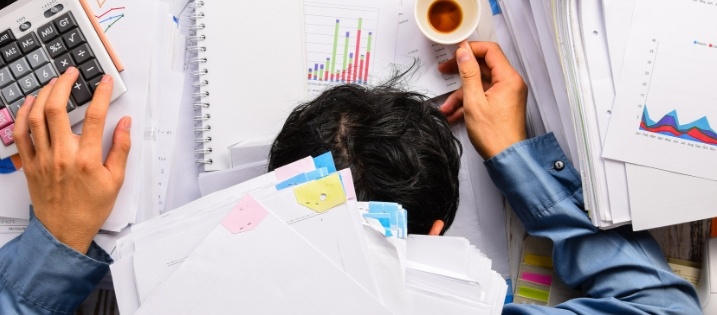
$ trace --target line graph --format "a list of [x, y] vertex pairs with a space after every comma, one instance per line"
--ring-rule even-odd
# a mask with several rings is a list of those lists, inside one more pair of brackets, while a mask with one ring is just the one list
[[[113, 26], [125, 17], [124, 11], [125, 9], [124, 5], [119, 7], [113, 7], [96, 16], [99, 21], [100, 25], [104, 26], [104, 31], [107, 32]], [[98, 5], [101, 7], [108, 0], [98, 0]]]

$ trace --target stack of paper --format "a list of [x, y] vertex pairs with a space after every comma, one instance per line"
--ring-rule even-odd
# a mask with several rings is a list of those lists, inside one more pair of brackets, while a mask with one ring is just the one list
[[[407, 284], [415, 278], [424, 295], [428, 292], [449, 297], [438, 301], [483, 310], [488, 314], [499, 313], [506, 293], [505, 281], [490, 269], [490, 262], [464, 239], [444, 237], [429, 238], [427, 245], [411, 239], [406, 243], [407, 211], [397, 204], [381, 202], [356, 202], [350, 170], [336, 171], [330, 153], [316, 158], [309, 157], [232, 187], [215, 192], [177, 209], [132, 227], [132, 232], [117, 242], [117, 259], [111, 268], [120, 310], [125, 313], [153, 314], [163, 312], [175, 314], [206, 312], [211, 313], [293, 313], [408, 314], [412, 293], [406, 291]], [[441, 287], [441, 277], [453, 278], [459, 286]], [[443, 267], [441, 263], [463, 260], [465, 269], [454, 269], [455, 262]], [[436, 254], [434, 246], [441, 247], [441, 259], [422, 259]], [[414, 270], [420, 270], [422, 276], [410, 276]]]
[[[531, 1], [498, 1], [496, 21], [506, 20], [507, 25], [496, 23], [496, 33], [511, 35], [499, 38], [510, 59], [519, 71], [525, 68], [525, 78], [536, 98], [541, 120], [547, 131], [552, 131], [582, 175], [586, 209], [597, 227], [607, 228], [632, 223], [635, 229], [645, 229], [707, 218], [714, 215], [715, 193], [717, 174], [706, 171], [715, 161], [713, 151], [717, 151], [717, 136], [708, 121], [717, 119], [707, 111], [712, 83], [716, 83], [708, 74], [714, 65], [710, 54], [712, 45], [704, 31], [706, 23], [713, 23], [716, 12], [707, 4], [696, 2], [686, 6], [676, 6], [668, 1], [633, 0], [629, 1], [603, 0], [576, 1], [562, 0], [553, 2]], [[674, 17], [685, 18], [686, 32], [678, 31], [668, 23], [659, 22]], [[540, 122], [531, 113], [531, 103], [529, 98], [529, 126]], [[519, 58], [511, 57], [513, 44]], [[685, 70], [683, 65], [692, 66], [692, 70]]]

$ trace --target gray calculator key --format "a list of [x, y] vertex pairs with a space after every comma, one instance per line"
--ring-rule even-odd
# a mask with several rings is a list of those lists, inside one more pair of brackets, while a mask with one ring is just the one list
[[10, 71], [8, 67], [3, 67], [0, 71], [0, 88], [5, 86], [15, 81], [13, 77], [10, 72]]
[[9, 63], [17, 59], [22, 56], [22, 54], [17, 44], [17, 42], [13, 42], [9, 44], [0, 48], [0, 53], [2, 53], [2, 56], [7, 63]]
[[60, 33], [64, 33], [74, 27], [77, 27], [78, 25], [75, 20], [73, 15], [72, 12], [68, 12], [63, 15], [57, 18], [55, 21], [57, 28], [60, 32]]
[[24, 102], [25, 99], [23, 98], [9, 105], [8, 107], [12, 113], [13, 117], [17, 117], [18, 113], [20, 108]]
[[66, 44], [68, 48], [72, 49], [81, 44], [86, 42], [86, 41], [84, 37], [78, 28], [74, 28], [76, 29], [73, 29], [67, 33], [65, 33], [62, 37]]
[[67, 52], [67, 48], [64, 43], [61, 37], [56, 39], [46, 44], [46, 48], [48, 52], [52, 58], [56, 58], [60, 55], [66, 52]]
[[100, 83], [103, 77], [104, 76], [97, 76], [97, 77], [88, 81], [88, 84], [94, 93], [97, 87]]
[[54, 63], [57, 69], [60, 74], [64, 73], [68, 68], [72, 66], [76, 66], [76, 65], [73, 60], [69, 53], [66, 54], [59, 57], [54, 60]]
[[30, 65], [33, 69], [37, 69], [50, 61], [46, 53], [43, 48], [38, 48], [38, 49], [32, 52], [26, 56], [28, 60]]
[[102, 68], [101, 68], [96, 59], [93, 59], [79, 66], [78, 67], [78, 68], [82, 74], [85, 79], [88, 80], [100, 75], [103, 74]]
[[28, 94], [40, 88], [40, 85], [37, 79], [33, 73], [31, 73], [17, 81], [24, 94]]
[[17, 84], [13, 83], [7, 87], [3, 88], [1, 91], [2, 95], [7, 103], [12, 103], [23, 97], [23, 95], [20, 90]]
[[13, 32], [12, 33], [11, 29], [8, 29], [0, 33], [0, 46], [3, 46], [15, 40], [16, 39]]
[[42, 42], [46, 43], [60, 35], [59, 34], [59, 33], [52, 22], [50, 22], [46, 24], [37, 29], [37, 32]]
[[20, 78], [24, 76], [32, 71], [32, 69], [29, 65], [26, 59], [24, 57], [14, 62], [9, 64], [8, 66], [12, 72], [15, 78]]
[[35, 76], [38, 78], [40, 85], [44, 85], [48, 83], [52, 78], [58, 77], [58, 75], [55, 70], [53, 66], [50, 64], [46, 64], [46, 65], [39, 69], [34, 72]]
[[75, 102], [79, 106], [83, 105], [88, 102], [92, 99], [92, 93], [90, 89], [85, 80], [79, 77], [74, 84], [72, 88], [71, 94]]
[[41, 45], [35, 33], [30, 33], [25, 36], [21, 38], [18, 40], [20, 47], [20, 48], [24, 54], [27, 54], [36, 49], [41, 47]]
[[74, 49], [71, 53], [77, 64], [81, 64], [95, 57], [94, 56], [94, 55], [88, 44], [84, 44]]

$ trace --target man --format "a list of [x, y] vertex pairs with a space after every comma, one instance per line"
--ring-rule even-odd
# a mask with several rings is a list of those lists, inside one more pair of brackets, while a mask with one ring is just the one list
[[[491, 43], [476, 42], [463, 45], [457, 50], [455, 59], [441, 66], [443, 72], [459, 72], [464, 84], [441, 108], [451, 121], [464, 115], [472, 144], [486, 160], [485, 164], [495, 184], [507, 198], [530, 234], [551, 238], [554, 243], [553, 259], [560, 262], [555, 270], [567, 284], [584, 289], [588, 297], [569, 301], [555, 308], [521, 305], [506, 305], [504, 314], [697, 314], [701, 312], [694, 290], [691, 285], [671, 272], [658, 246], [647, 233], [634, 233], [625, 229], [601, 231], [592, 226], [582, 208], [582, 192], [578, 176], [551, 135], [525, 140], [525, 111], [526, 85], [510, 65], [498, 46]], [[113, 148], [105, 163], [101, 164], [100, 136], [109, 97], [106, 90], [94, 99], [89, 110], [85, 130], [90, 135], [79, 137], [72, 135], [61, 107], [68, 98], [71, 83], [77, 78], [76, 70], [72, 70], [40, 94], [37, 100], [28, 102], [20, 112], [15, 133], [27, 176], [37, 217], [25, 233], [0, 250], [0, 303], [3, 312], [40, 313], [66, 312], [76, 306], [99, 280], [100, 262], [78, 266], [74, 272], [60, 273], [62, 269], [72, 269], [66, 259], [91, 260], [92, 251], [91, 238], [107, 217], [118, 191], [129, 146], [128, 119], [121, 120], [115, 132]], [[60, 143], [71, 147], [67, 149], [58, 148]], [[44, 273], [52, 277], [40, 281]], [[48, 185], [59, 181], [66, 185]], [[36, 251], [34, 258], [27, 250]], [[479, 67], [478, 58], [485, 66]], [[32, 130], [32, 138], [26, 133]]]
[[394, 87], [399, 78], [380, 86], [368, 88], [356, 85], [343, 85], [330, 89], [313, 100], [294, 109], [272, 145], [269, 161], [269, 171], [307, 156], [316, 156], [331, 150], [337, 169], [351, 168], [358, 200], [388, 201], [400, 203], [408, 212], [408, 233], [438, 235], [448, 229], [454, 219], [459, 199], [458, 174], [460, 167], [460, 143], [453, 135], [443, 115], [424, 95], [403, 91]]

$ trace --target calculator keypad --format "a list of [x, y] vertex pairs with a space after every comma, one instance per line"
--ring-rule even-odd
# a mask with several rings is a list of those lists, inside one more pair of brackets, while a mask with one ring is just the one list
[[[0, 94], [2, 98], [0, 105], [0, 139], [6, 147], [13, 144], [12, 132], [14, 128], [14, 119], [27, 95], [37, 95], [42, 87], [72, 66], [78, 67], [80, 75], [72, 87], [71, 98], [67, 106], [68, 112], [87, 103], [92, 99], [95, 88], [99, 83], [104, 72], [71, 12], [68, 12], [59, 16], [52, 21], [17, 39], [11, 29], [0, 32]], [[54, 16], [53, 12], [44, 14]], [[58, 10], [63, 10], [60, 5]]]

